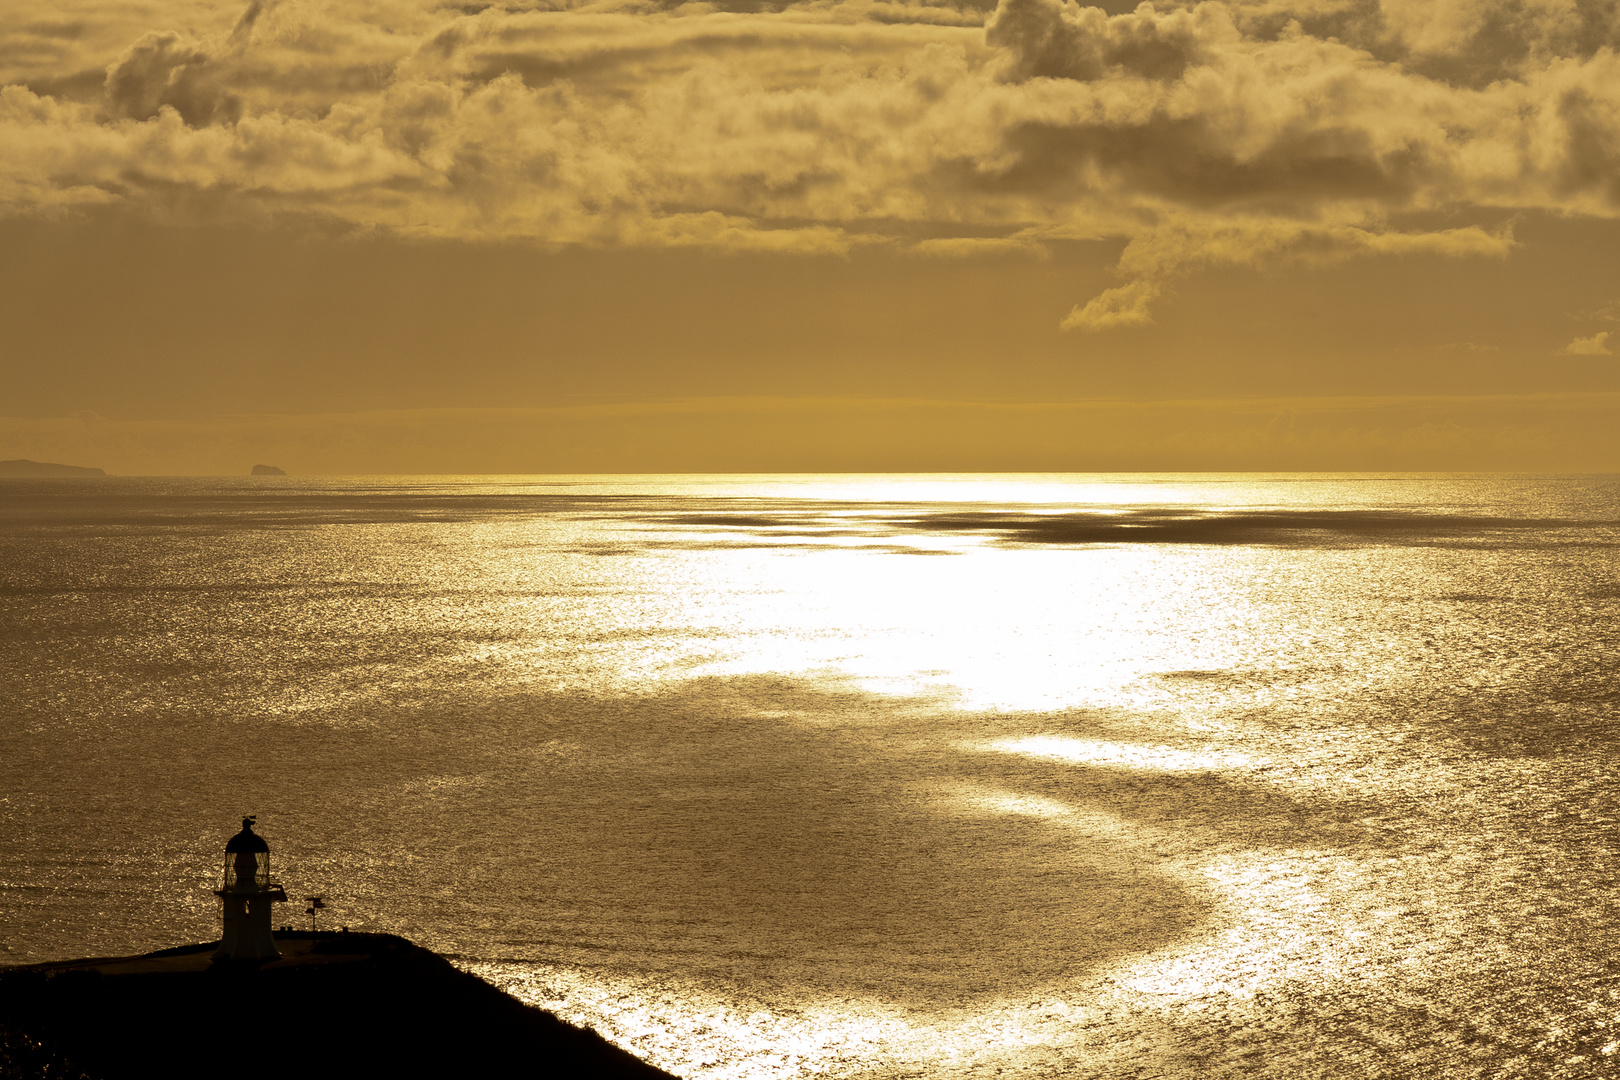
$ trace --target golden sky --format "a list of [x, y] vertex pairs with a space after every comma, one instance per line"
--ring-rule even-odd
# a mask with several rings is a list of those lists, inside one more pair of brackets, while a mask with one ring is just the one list
[[241, 473], [261, 461], [298, 473], [833, 470], [1620, 469], [1620, 0], [1272, 0], [1092, 7], [1056, 0], [1001, 0], [996, 6], [886, 0], [658, 4], [655, 0], [449, 4], [418, 0], [0, 0], [0, 455], [99, 466], [116, 473]]

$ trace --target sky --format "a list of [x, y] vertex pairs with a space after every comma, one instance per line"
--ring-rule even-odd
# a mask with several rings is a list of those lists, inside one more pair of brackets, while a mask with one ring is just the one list
[[1620, 0], [1241, 0], [1086, 7], [1069, 0], [807, 0], [800, 2], [313, 0], [0, 0], [0, 456], [94, 466], [119, 474], [243, 474], [260, 462], [297, 474], [833, 471], [1374, 470], [1615, 471], [1620, 454]]

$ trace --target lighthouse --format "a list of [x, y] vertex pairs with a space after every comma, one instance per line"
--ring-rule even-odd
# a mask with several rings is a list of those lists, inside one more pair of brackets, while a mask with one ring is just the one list
[[226, 844], [222, 887], [215, 892], [223, 902], [223, 925], [220, 945], [213, 955], [214, 960], [232, 959], [273, 960], [280, 956], [271, 935], [272, 903], [287, 901], [282, 885], [270, 880], [269, 848], [265, 840], [253, 831], [254, 815], [242, 819], [242, 829]]

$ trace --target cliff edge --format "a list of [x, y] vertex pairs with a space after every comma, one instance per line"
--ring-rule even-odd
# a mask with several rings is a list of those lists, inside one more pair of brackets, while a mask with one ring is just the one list
[[0, 1075], [7, 1077], [173, 1078], [402, 1077], [518, 1077], [674, 1080], [593, 1033], [523, 1003], [394, 934], [281, 932], [275, 936], [283, 958], [266, 963], [210, 962], [215, 943], [185, 946], [135, 957], [89, 959], [0, 970]]

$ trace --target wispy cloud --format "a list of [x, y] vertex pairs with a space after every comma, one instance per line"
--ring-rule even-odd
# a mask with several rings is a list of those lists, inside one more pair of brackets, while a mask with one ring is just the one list
[[[1425, 254], [1500, 257], [1513, 243], [1499, 222], [1520, 208], [1610, 217], [1619, 213], [1620, 79], [1615, 6], [1467, 0], [1451, 4], [1301, 0], [1149, 5], [1116, 17], [1066, 0], [1002, 0], [990, 17], [949, 3], [816, 0], [766, 11], [638, 2], [494, 4], [469, 13], [414, 0], [325, 5], [289, 0], [167, 6], [62, 0], [49, 18], [13, 11], [0, 22], [0, 214], [62, 214], [102, 205], [166, 219], [323, 220], [348, 228], [470, 239], [824, 253], [875, 243], [951, 257], [1034, 249], [1059, 238], [1125, 238], [1117, 286], [1076, 303], [1064, 326], [1094, 331], [1145, 324], [1181, 275], [1219, 266]], [[1443, 208], [1446, 228], [1390, 224]]]
[[1602, 331], [1590, 337], [1574, 339], [1563, 351], [1567, 354], [1574, 355], [1612, 355], [1607, 343], [1611, 334], [1607, 331]]

